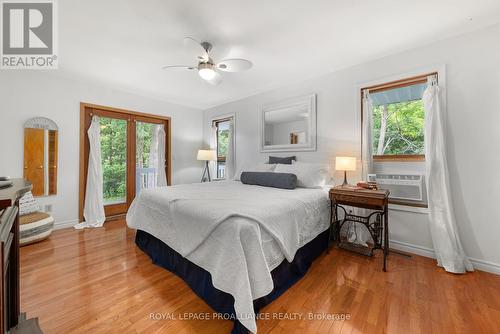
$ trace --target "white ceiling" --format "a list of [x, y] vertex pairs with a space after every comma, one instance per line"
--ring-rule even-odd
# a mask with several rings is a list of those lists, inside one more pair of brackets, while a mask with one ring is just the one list
[[[117, 88], [197, 108], [207, 108], [316, 76], [489, 25], [500, 21], [500, 0], [494, 0], [316, 0], [253, 0], [249, 1], [229, 0], [146, 0], [65, 0], [59, 2], [59, 51], [60, 69], [63, 74], [112, 85]], [[212, 42], [214, 46], [213, 54], [216, 60], [228, 57], [242, 57], [250, 59], [255, 65], [251, 70], [243, 73], [224, 73], [222, 85], [211, 86], [201, 80], [195, 71], [166, 71], [159, 68], [167, 64], [194, 64], [197, 53], [183, 46], [182, 40], [185, 35]]]

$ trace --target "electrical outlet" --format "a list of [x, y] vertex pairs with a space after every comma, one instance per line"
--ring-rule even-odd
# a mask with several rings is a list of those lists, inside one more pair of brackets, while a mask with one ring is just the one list
[[52, 212], [53, 207], [52, 204], [48, 204], [44, 206], [46, 207], [45, 208], [44, 211], [48, 213]]

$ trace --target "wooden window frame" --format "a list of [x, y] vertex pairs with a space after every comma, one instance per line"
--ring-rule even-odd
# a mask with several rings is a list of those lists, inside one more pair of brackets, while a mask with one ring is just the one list
[[[375, 93], [393, 89], [398, 88], [405, 87], [413, 85], [422, 83], [426, 83], [428, 76], [436, 75], [437, 77], [438, 73], [437, 72], [429, 73], [411, 77], [393, 81], [366, 87], [360, 89], [361, 113], [361, 129], [363, 129], [364, 120], [363, 117], [364, 106], [363, 103], [363, 93], [366, 89], [371, 93]], [[425, 155], [406, 154], [399, 154], [397, 155], [373, 155], [372, 157], [374, 162], [425, 162]], [[365, 140], [363, 137], [363, 132], [362, 130], [361, 139], [361, 147], [363, 147], [363, 140]]]
[[171, 175], [172, 171], [171, 156], [171, 118], [169, 117], [150, 114], [82, 102], [80, 104], [80, 151], [79, 174], [79, 221], [82, 222], [84, 218], [83, 214], [88, 168], [88, 164], [90, 145], [87, 134], [91, 121], [93, 115], [118, 119], [122, 119], [127, 121], [127, 157], [133, 157], [134, 163], [127, 163], [127, 186], [126, 203], [106, 206], [110, 208], [105, 208], [107, 218], [123, 217], [134, 198], [136, 193], [135, 184], [135, 176], [136, 168], [135, 159], [136, 121], [143, 122], [161, 124], [165, 125], [166, 139], [165, 152], [167, 184], [171, 186]]

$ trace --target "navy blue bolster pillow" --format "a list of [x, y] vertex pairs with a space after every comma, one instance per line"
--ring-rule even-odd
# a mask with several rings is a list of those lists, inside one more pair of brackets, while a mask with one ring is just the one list
[[295, 189], [297, 185], [297, 177], [295, 174], [285, 173], [263, 172], [243, 172], [240, 179], [243, 184], [255, 185], [285, 189]]

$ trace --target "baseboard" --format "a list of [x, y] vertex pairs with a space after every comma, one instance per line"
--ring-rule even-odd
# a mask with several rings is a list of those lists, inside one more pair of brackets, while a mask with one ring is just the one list
[[[80, 223], [78, 219], [73, 219], [75, 220], [62, 221], [58, 221], [54, 222], [54, 230], [56, 230], [68, 228], [73, 228], [76, 224]], [[108, 217], [106, 218], [106, 222], [107, 222], [120, 219], [125, 219], [125, 214], [121, 215], [119, 215]]]
[[390, 240], [390, 248], [391, 248], [405, 252], [431, 258], [435, 258], [434, 250], [430, 248], [425, 247], [412, 244], [395, 240]]
[[487, 261], [472, 258], [468, 258], [472, 263], [475, 269], [495, 274], [500, 275], [500, 264], [495, 263]]
[[[390, 244], [393, 249], [402, 251], [426, 257], [435, 259], [435, 254], [433, 249], [425, 247], [403, 242], [395, 240], [390, 240]], [[469, 258], [473, 265], [475, 269], [495, 274], [500, 275], [500, 264], [495, 263], [488, 261], [481, 260], [472, 258]]]
[[71, 228], [75, 226], [78, 222], [78, 219], [74, 219], [76, 220], [60, 221], [56, 221], [54, 224], [54, 230], [64, 229], [67, 228]]

